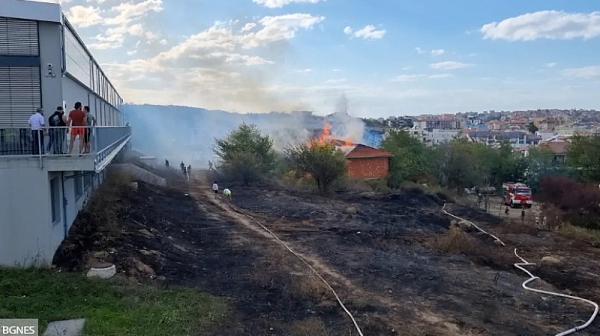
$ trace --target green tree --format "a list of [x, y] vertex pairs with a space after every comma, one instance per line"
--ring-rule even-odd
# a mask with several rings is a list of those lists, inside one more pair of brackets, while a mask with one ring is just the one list
[[400, 131], [391, 131], [381, 145], [382, 148], [392, 153], [393, 157], [390, 160], [390, 175], [388, 181], [389, 186], [396, 188], [400, 186], [403, 181], [422, 182], [426, 180], [430, 175], [430, 168], [431, 168], [429, 151], [419, 140], [412, 137], [408, 132]]
[[533, 134], [535, 134], [539, 129], [532, 121], [527, 127], [528, 131]]
[[588, 183], [596, 183], [600, 182], [600, 136], [575, 136], [567, 148], [567, 163], [574, 171], [580, 181]]
[[542, 179], [548, 176], [559, 175], [563, 175], [563, 174], [560, 168], [554, 164], [554, 154], [550, 149], [543, 147], [539, 147], [530, 149], [526, 158], [525, 159], [527, 168], [525, 175], [525, 183], [535, 191], [540, 190], [540, 184]]
[[459, 191], [466, 187], [471, 187], [481, 185], [485, 180], [486, 176], [481, 174], [482, 167], [478, 161], [476, 153], [477, 145], [466, 140], [461, 139], [452, 141], [448, 144], [439, 146], [433, 149], [435, 158], [434, 167], [434, 171], [437, 179], [440, 184]]
[[344, 153], [338, 149], [331, 143], [320, 144], [315, 141], [305, 144], [286, 149], [285, 153], [290, 162], [293, 169], [302, 174], [309, 174], [315, 181], [320, 192], [327, 193], [331, 184], [346, 174], [346, 159]]
[[268, 136], [263, 136], [258, 128], [254, 125], [248, 125], [244, 123], [237, 129], [228, 134], [226, 138], [215, 140], [214, 152], [220, 159], [220, 169], [227, 175], [240, 180], [247, 184], [265, 174], [269, 173], [274, 169], [276, 162], [275, 154], [273, 150], [273, 140]]

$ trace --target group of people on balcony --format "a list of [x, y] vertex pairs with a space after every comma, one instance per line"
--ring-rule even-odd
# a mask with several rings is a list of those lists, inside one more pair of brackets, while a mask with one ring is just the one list
[[36, 155], [48, 153], [57, 154], [65, 154], [64, 149], [65, 136], [70, 133], [70, 140], [68, 148], [68, 154], [72, 154], [75, 140], [79, 137], [79, 154], [85, 154], [90, 153], [92, 148], [91, 143], [93, 134], [92, 129], [97, 123], [96, 119], [90, 112], [89, 106], [84, 106], [79, 102], [74, 104], [74, 109], [66, 116], [62, 106], [57, 107], [56, 111], [48, 118], [49, 127], [48, 129], [49, 141], [46, 149], [44, 143], [45, 119], [43, 115], [44, 111], [41, 107], [30, 117], [29, 122], [32, 132], [33, 141], [32, 146], [33, 154]]

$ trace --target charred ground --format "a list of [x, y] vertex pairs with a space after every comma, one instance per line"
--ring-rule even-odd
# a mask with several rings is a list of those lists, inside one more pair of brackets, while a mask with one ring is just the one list
[[[391, 194], [345, 193], [326, 198], [265, 183], [263, 187], [234, 188], [234, 205], [267, 226], [316, 268], [338, 292], [358, 321], [365, 335], [549, 335], [571, 327], [588, 318], [591, 311], [588, 307], [562, 300], [545, 298], [523, 291], [520, 284], [527, 278], [512, 268], [511, 249], [517, 246], [524, 257], [535, 263], [548, 254], [562, 256], [565, 261], [559, 265], [541, 267], [533, 271], [547, 281], [543, 286], [565, 290], [600, 302], [597, 249], [583, 242], [574, 243], [553, 233], [503, 223], [495, 217], [454, 204], [449, 211], [472, 220], [499, 235], [509, 246], [501, 249], [475, 233], [451, 231], [449, 217], [440, 212], [445, 200], [416, 189]], [[163, 286], [192, 286], [214, 294], [229, 297], [231, 304], [229, 323], [213, 330], [213, 335], [356, 335], [351, 324], [324, 286], [295, 257], [288, 253], [252, 221], [214, 197], [204, 181], [174, 181], [168, 189], [139, 184], [139, 189], [122, 188], [100, 207], [114, 206], [114, 226], [108, 229], [88, 211], [81, 215], [55, 261], [58, 267], [75, 270], [84, 269], [90, 260], [109, 261], [131, 276]], [[599, 323], [594, 323], [583, 335], [600, 334]], [[458, 247], [442, 251], [440, 241], [449, 240]]]

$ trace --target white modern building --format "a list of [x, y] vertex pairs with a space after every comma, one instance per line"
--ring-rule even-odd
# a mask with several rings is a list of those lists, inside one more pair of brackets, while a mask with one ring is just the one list
[[[59, 246], [66, 236], [79, 211], [93, 192], [103, 182], [105, 169], [113, 159], [130, 141], [131, 129], [123, 125], [123, 118], [120, 112], [121, 98], [98, 64], [63, 14], [59, 4], [14, 0], [0, 0], [0, 266], [24, 265], [48, 266]], [[33, 150], [33, 137], [28, 125], [28, 118], [40, 107], [45, 110], [46, 126], [49, 117], [58, 106], [63, 106], [68, 114], [76, 101], [90, 107], [99, 124], [91, 130], [91, 150], [89, 154], [78, 155], [77, 146], [73, 155], [57, 154], [45, 151], [37, 152]], [[52, 131], [45, 130], [46, 145]], [[66, 136], [64, 129], [61, 136]]]
[[459, 138], [462, 131], [457, 129], [426, 129], [412, 128], [409, 132], [411, 136], [417, 139], [422, 142], [425, 146], [430, 147], [450, 143], [454, 139]]

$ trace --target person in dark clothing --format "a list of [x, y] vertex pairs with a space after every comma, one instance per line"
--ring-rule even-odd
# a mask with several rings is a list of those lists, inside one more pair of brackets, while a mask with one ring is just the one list
[[184, 169], [185, 169], [185, 165], [183, 161], [180, 163], [180, 165], [181, 171], [184, 172], [185, 172]]
[[190, 174], [191, 174], [191, 169], [192, 169], [191, 165], [188, 165], [187, 169], [187, 173]]
[[165, 165], [168, 170], [170, 165], [168, 160], [165, 160]]
[[64, 154], [64, 143], [66, 131], [66, 124], [64, 120], [64, 111], [62, 106], [58, 106], [55, 112], [49, 117], [49, 121], [50, 131], [49, 130], [50, 139], [47, 151], [56, 154]]

